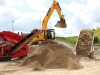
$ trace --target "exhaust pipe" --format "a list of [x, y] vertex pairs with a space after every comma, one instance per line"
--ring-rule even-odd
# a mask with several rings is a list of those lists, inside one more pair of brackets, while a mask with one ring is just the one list
[[55, 26], [56, 27], [62, 28], [66, 28], [67, 26], [66, 22], [64, 21], [66, 20], [61, 18], [60, 21], [59, 20]]

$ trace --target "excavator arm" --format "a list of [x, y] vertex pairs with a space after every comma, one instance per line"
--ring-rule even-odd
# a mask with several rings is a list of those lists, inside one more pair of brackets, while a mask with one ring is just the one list
[[43, 20], [42, 24], [42, 28], [43, 32], [38, 36], [31, 41], [40, 41], [45, 40], [46, 36], [47, 24], [54, 10], [56, 9], [57, 12], [59, 17], [60, 17], [60, 22], [59, 20], [55, 26], [56, 27], [62, 28], [66, 28], [67, 25], [65, 21], [64, 16], [61, 12], [61, 9], [59, 3], [55, 0], [53, 0], [53, 3], [49, 9], [46, 15]]
[[[56, 9], [57, 12], [59, 17], [60, 17], [60, 21], [59, 22], [63, 21], [65, 25], [62, 27], [60, 25], [60, 28], [66, 28], [67, 25], [66, 25], [64, 21], [65, 21], [64, 16], [61, 12], [61, 9], [59, 3], [55, 0], [53, 0], [53, 3], [49, 9], [46, 16], [45, 16], [43, 21], [42, 24], [42, 29], [45, 30], [47, 29], [47, 24], [54, 10]], [[58, 25], [57, 27], [59, 27]]]

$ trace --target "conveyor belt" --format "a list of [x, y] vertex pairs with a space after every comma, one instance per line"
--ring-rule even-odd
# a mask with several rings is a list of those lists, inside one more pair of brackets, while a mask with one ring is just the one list
[[13, 54], [22, 48], [24, 45], [37, 36], [41, 33], [41, 30], [37, 30], [35, 34], [33, 29], [33, 32], [32, 32], [26, 36], [26, 37], [21, 40], [16, 44], [12, 47], [12, 50], [10, 54]]

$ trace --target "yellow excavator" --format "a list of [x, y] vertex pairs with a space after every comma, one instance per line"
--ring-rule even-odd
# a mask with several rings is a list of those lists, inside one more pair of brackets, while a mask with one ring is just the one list
[[55, 8], [57, 12], [59, 17], [60, 17], [60, 22], [59, 20], [55, 26], [56, 27], [62, 28], [66, 28], [67, 26], [66, 22], [65, 21], [64, 15], [61, 13], [61, 9], [59, 3], [55, 0], [53, 0], [53, 3], [49, 9], [46, 15], [43, 20], [42, 25], [42, 33], [36, 37], [32, 39], [32, 42], [36, 42], [35, 43], [40, 41], [44, 41], [51, 40], [55, 39], [55, 30], [53, 29], [48, 29], [47, 31], [47, 24]]

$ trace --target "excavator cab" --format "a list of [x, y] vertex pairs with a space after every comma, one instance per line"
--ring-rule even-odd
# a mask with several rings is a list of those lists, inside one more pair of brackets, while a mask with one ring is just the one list
[[55, 30], [53, 29], [48, 29], [47, 32], [47, 40], [51, 39], [51, 40], [55, 39]]
[[60, 22], [59, 20], [55, 26], [56, 27], [62, 28], [66, 28], [67, 26], [66, 21], [65, 23], [65, 19], [60, 18]]

